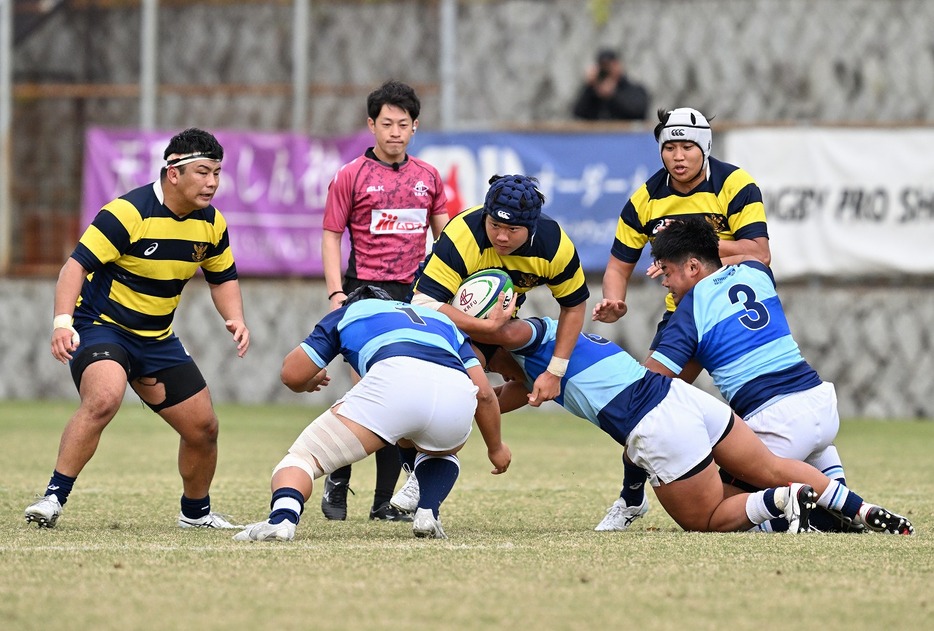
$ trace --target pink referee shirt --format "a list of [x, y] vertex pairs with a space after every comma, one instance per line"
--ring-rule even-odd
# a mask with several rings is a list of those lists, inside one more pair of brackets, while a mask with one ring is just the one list
[[427, 163], [411, 156], [397, 170], [365, 155], [346, 164], [339, 170], [330, 184], [324, 213], [323, 228], [340, 234], [349, 228], [351, 249], [346, 276], [363, 280], [412, 282], [418, 263], [425, 257], [426, 239], [430, 215], [447, 215], [446, 200], [443, 182], [438, 171]]

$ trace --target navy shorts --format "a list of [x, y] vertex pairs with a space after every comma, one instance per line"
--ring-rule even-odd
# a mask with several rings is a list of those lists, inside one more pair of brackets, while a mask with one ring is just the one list
[[172, 334], [168, 337], [160, 340], [141, 337], [125, 331], [117, 327], [104, 324], [80, 325], [76, 326], [81, 338], [81, 342], [69, 365], [77, 387], [80, 383], [80, 376], [89, 364], [104, 359], [113, 359], [122, 364], [127, 373], [127, 380], [132, 381], [138, 378], [152, 375], [168, 368], [194, 362], [176, 335]]

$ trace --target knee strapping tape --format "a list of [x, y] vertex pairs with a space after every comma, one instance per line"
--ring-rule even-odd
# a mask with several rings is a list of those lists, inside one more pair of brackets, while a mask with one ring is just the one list
[[296, 466], [306, 471], [314, 479], [330, 473], [346, 465], [362, 460], [367, 454], [359, 439], [329, 409], [322, 414], [304, 430], [289, 449], [289, 453], [280, 463], [273, 472], [288, 466]]

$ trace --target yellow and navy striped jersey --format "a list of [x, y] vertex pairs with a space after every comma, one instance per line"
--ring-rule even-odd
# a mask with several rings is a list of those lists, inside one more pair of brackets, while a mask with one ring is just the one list
[[589, 299], [589, 292], [576, 248], [557, 222], [545, 215], [540, 215], [532, 239], [511, 254], [504, 256], [497, 254], [486, 233], [483, 206], [470, 209], [452, 218], [436, 242], [421, 274], [416, 281], [415, 290], [441, 302], [450, 302], [464, 278], [478, 271], [493, 268], [502, 269], [510, 275], [518, 295], [518, 305], [524, 301], [524, 294], [534, 287], [547, 285], [560, 306], [573, 307]]
[[[669, 186], [668, 173], [663, 167], [645, 182], [632, 196], [621, 211], [611, 252], [612, 256], [626, 263], [637, 263], [643, 248], [654, 236], [658, 229], [666, 220], [700, 216], [710, 222], [721, 240], [753, 239], [768, 236], [765, 212], [760, 188], [745, 170], [711, 157], [709, 161], [709, 177], [688, 194], [678, 193]], [[670, 294], [667, 299], [668, 310], [673, 312], [674, 306]]]
[[180, 219], [164, 205], [161, 184], [157, 182], [138, 188], [105, 205], [82, 236], [71, 256], [89, 272], [77, 304], [75, 319], [88, 318], [97, 324], [104, 323], [116, 325], [141, 337], [161, 339], [171, 335], [173, 318], [184, 286], [200, 267], [208, 283], [217, 284], [236, 279], [237, 273], [229, 242], [226, 223], [220, 212], [212, 206], [195, 211]]

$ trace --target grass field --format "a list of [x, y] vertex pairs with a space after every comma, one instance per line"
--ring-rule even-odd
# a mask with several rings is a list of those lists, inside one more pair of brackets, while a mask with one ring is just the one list
[[[833, 629], [934, 629], [934, 549], [930, 532], [934, 519], [934, 422], [845, 421], [838, 442], [852, 487], [866, 497], [911, 517], [916, 536], [703, 534], [682, 533], [651, 497], [651, 512], [625, 533], [597, 533], [592, 530], [617, 492], [621, 471], [618, 446], [590, 425], [555, 409], [506, 415], [504, 433], [514, 455], [512, 468], [504, 476], [492, 476], [478, 432], [462, 453], [462, 475], [441, 513], [449, 540], [414, 540], [409, 525], [368, 521], [374, 475], [372, 458], [355, 466], [347, 522], [326, 522], [318, 509], [320, 489], [316, 488], [293, 543], [234, 543], [229, 532], [181, 531], [174, 526], [180, 488], [175, 462], [177, 436], [151, 412], [128, 403], [105, 433], [97, 455], [83, 472], [56, 529], [39, 531], [24, 524], [22, 510], [49, 479], [62, 426], [75, 405], [70, 402], [0, 402], [0, 503], [3, 509], [0, 549], [0, 629], [363, 629], [386, 628], [470, 629], [744, 629], [786, 627]], [[212, 494], [214, 507], [245, 522], [266, 517], [270, 469], [317, 410], [308, 408], [221, 406], [221, 456]]]

